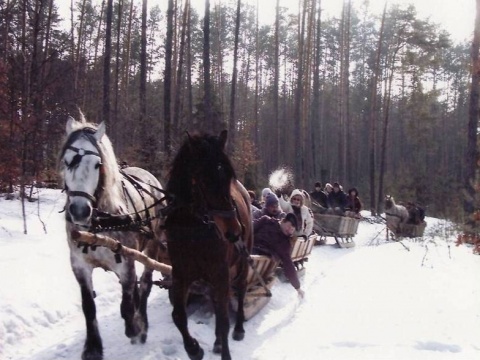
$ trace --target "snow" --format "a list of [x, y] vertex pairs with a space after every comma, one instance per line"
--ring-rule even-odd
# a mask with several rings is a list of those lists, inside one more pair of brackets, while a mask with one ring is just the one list
[[[443, 359], [480, 360], [480, 284], [478, 280], [480, 257], [473, 254], [470, 246], [454, 246], [455, 233], [449, 223], [439, 219], [427, 218], [428, 224], [424, 238], [405, 240], [401, 243], [386, 242], [384, 225], [362, 221], [355, 236], [356, 248], [337, 249], [330, 238], [326, 246], [315, 246], [301, 281], [306, 294], [302, 300], [288, 283], [277, 282], [272, 289], [273, 295], [267, 306], [245, 324], [246, 334], [243, 342], [229, 341], [233, 359], [326, 359], [330, 360]], [[80, 359], [85, 335], [79, 288], [71, 272], [65, 235], [63, 214], [64, 194], [57, 190], [41, 189], [38, 195], [40, 201], [26, 204], [28, 234], [24, 234], [20, 200], [0, 200], [0, 359], [27, 359], [31, 360]], [[132, 345], [124, 335], [123, 321], [120, 316], [120, 287], [113, 273], [95, 269], [94, 277], [98, 320], [103, 341], [105, 359], [116, 360], [138, 359], [142, 360], [187, 359], [181, 338], [171, 319], [171, 307], [165, 290], [154, 288], [149, 299], [150, 328], [146, 345]], [[220, 359], [212, 351], [214, 339], [214, 316], [205, 308], [190, 310], [189, 327], [205, 351], [205, 359]]]

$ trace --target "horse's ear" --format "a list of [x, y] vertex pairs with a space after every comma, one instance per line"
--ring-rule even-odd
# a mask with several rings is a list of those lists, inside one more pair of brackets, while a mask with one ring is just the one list
[[96, 133], [95, 132], [94, 136], [98, 143], [99, 142], [100, 142], [102, 138], [105, 134], [106, 130], [106, 126], [104, 121], [103, 121], [98, 125]]
[[227, 140], [228, 132], [227, 130], [223, 130], [220, 134], [219, 137], [220, 145], [222, 149], [225, 149], [225, 147]]
[[76, 121], [77, 122], [73, 117], [69, 116], [67, 120], [66, 127], [66, 133], [67, 135], [74, 131], [75, 126]]

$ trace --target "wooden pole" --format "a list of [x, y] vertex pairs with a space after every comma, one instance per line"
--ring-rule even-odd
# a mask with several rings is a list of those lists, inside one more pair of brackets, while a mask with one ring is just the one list
[[161, 272], [168, 275], [173, 271], [171, 266], [157, 261], [150, 258], [141, 252], [139, 251], [122, 245], [119, 241], [104, 235], [95, 234], [84, 231], [72, 230], [71, 235], [73, 240], [91, 245], [103, 246], [108, 248], [114, 252], [127, 257], [130, 257], [146, 266], [147, 267]]

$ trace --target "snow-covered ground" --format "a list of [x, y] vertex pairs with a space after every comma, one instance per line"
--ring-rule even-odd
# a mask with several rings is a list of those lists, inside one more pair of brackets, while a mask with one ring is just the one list
[[[452, 359], [471, 360], [480, 359], [480, 256], [472, 254], [472, 248], [454, 245], [455, 236], [444, 221], [427, 217], [428, 226], [423, 240], [404, 240], [403, 244], [385, 241], [384, 225], [362, 221], [355, 237], [356, 248], [340, 249], [333, 246], [333, 241], [313, 249], [302, 284], [307, 296], [301, 301], [289, 284], [278, 282], [273, 286], [273, 297], [266, 307], [246, 323], [246, 336], [242, 342], [229, 341], [233, 359], [325, 359], [329, 360], [416, 359]], [[40, 202], [27, 203], [27, 235], [23, 233], [20, 201], [0, 200], [0, 359], [27, 359], [31, 360], [80, 359], [85, 333], [79, 288], [71, 272], [65, 235], [63, 214], [59, 213], [64, 203], [64, 195], [60, 191], [42, 189], [39, 195]], [[97, 269], [94, 278], [97, 312], [106, 360], [131, 360], [187, 359], [180, 336], [171, 319], [171, 308], [165, 291], [155, 287], [149, 300], [150, 327], [147, 344], [133, 346], [124, 335], [123, 321], [120, 316], [120, 286], [112, 273]], [[195, 311], [189, 318], [190, 329], [205, 350], [205, 359], [220, 359], [211, 351], [214, 339], [214, 317], [206, 311]]]

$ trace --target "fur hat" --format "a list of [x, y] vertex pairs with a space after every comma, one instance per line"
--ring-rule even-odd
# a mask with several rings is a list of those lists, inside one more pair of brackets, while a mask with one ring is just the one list
[[278, 197], [273, 193], [268, 193], [265, 198], [265, 205], [266, 207], [276, 205], [279, 203]]
[[265, 188], [261, 191], [263, 192], [261, 193], [263, 198], [264, 198], [268, 195], [266, 194], [273, 193], [271, 189], [269, 188]]
[[297, 228], [297, 220], [296, 216], [292, 213], [288, 213], [284, 219], [285, 222], [288, 221], [292, 224], [295, 229]]

